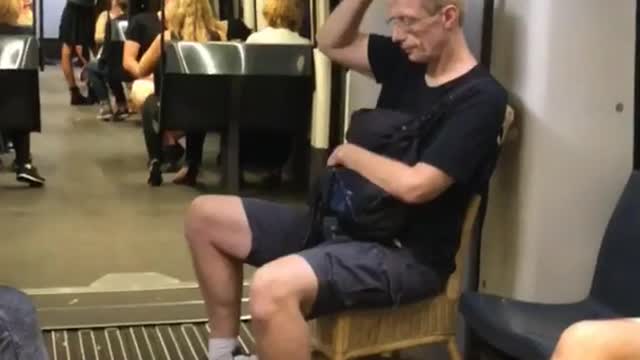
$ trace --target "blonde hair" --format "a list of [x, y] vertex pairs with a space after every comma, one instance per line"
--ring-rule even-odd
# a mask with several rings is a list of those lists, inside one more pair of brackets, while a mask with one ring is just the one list
[[300, 0], [265, 0], [263, 7], [263, 15], [268, 25], [274, 28], [285, 28], [294, 31], [298, 31], [302, 21], [302, 9]]
[[0, 0], [0, 24], [17, 25], [20, 16], [22, 11], [22, 0]]
[[464, 18], [466, 6], [466, 0], [424, 0], [428, 14], [432, 15], [439, 10], [446, 6], [451, 5], [455, 6], [458, 10], [459, 14], [459, 24], [462, 25]]
[[226, 28], [218, 19], [208, 0], [173, 0], [167, 6], [167, 25], [169, 30], [179, 35], [182, 40], [189, 41], [205, 42], [210, 40], [210, 34], [214, 32], [218, 34], [222, 40], [226, 40]]

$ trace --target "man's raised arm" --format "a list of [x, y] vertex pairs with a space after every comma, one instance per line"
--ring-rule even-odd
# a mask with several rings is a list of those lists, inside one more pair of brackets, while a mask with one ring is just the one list
[[366, 12], [373, 0], [342, 0], [340, 3], [330, 15], [324, 25], [319, 30], [317, 35], [318, 47], [323, 53], [333, 61], [365, 75], [371, 75], [371, 68], [368, 58], [368, 44], [369, 34], [364, 34], [359, 32], [359, 27]]

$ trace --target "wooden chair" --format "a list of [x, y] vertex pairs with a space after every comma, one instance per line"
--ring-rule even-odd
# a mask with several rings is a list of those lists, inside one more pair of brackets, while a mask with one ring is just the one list
[[[383, 354], [420, 345], [446, 342], [451, 359], [457, 360], [461, 359], [455, 341], [458, 310], [458, 303], [461, 296], [463, 278], [470, 245], [474, 235], [474, 226], [478, 220], [481, 195], [475, 195], [471, 200], [466, 212], [460, 242], [460, 246], [455, 259], [456, 271], [449, 277], [445, 292], [435, 297], [419, 302], [394, 308], [352, 311], [316, 319], [311, 324], [313, 349], [334, 360], [343, 360], [377, 354]], [[514, 112], [509, 106], [504, 117], [502, 136], [498, 140], [499, 145], [503, 143], [514, 120]]]

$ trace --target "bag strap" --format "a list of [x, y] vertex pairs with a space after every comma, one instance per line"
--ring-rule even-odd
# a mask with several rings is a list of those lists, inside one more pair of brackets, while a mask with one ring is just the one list
[[[490, 76], [473, 79], [459, 86], [455, 87], [446, 94], [443, 99], [442, 99], [432, 106], [430, 110], [421, 116], [419, 128], [421, 134], [427, 134], [429, 133], [441, 124], [444, 119], [443, 114], [451, 107], [454, 102], [464, 95], [470, 90], [479, 84], [491, 80]], [[434, 121], [428, 121], [432, 119]]]

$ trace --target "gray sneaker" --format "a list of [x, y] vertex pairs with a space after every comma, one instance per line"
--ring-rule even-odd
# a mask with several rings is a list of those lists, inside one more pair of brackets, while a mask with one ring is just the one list
[[111, 110], [110, 106], [106, 105], [101, 105], [97, 117], [97, 119], [105, 121], [110, 121], [113, 116], [112, 110]]

